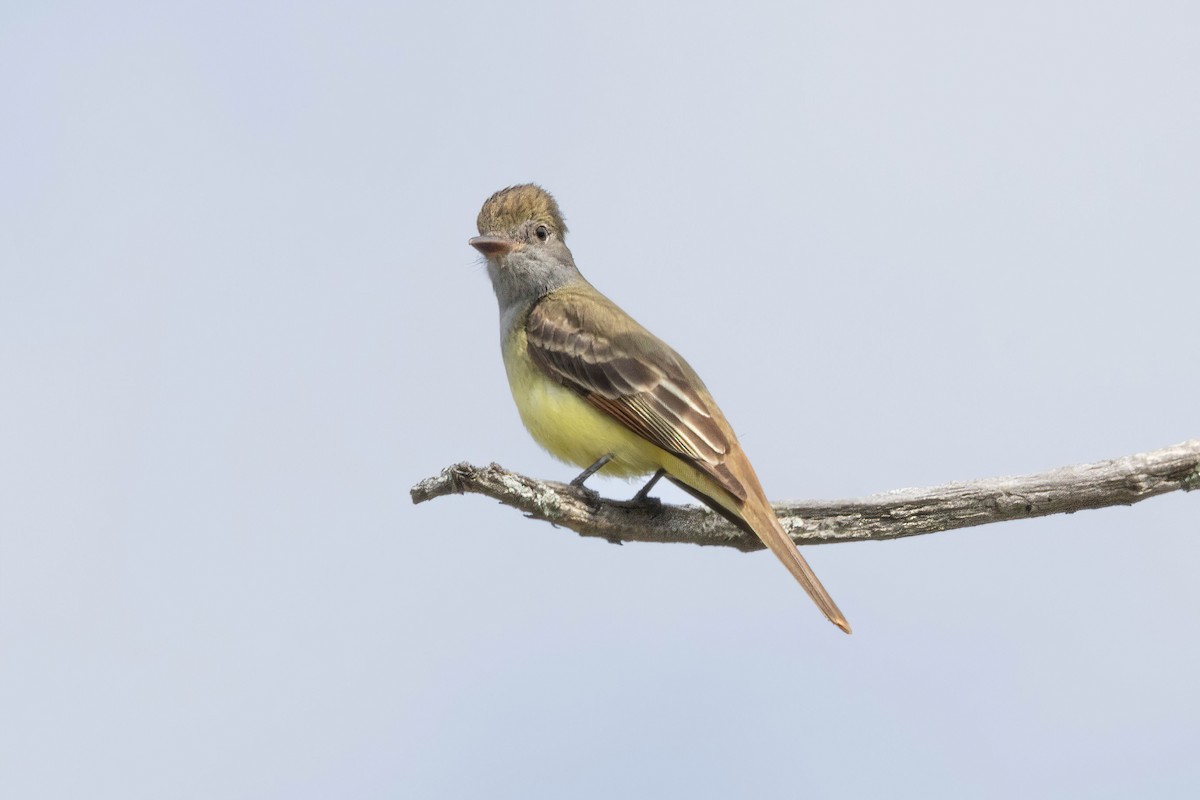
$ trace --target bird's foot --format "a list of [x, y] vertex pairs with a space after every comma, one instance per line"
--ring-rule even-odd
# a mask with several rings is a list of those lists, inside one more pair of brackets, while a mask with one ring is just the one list
[[601, 497], [598, 491], [584, 485], [573, 483], [567, 484], [573, 492], [578, 495], [589, 504], [593, 512], [599, 508], [601, 501]]
[[634, 496], [631, 502], [642, 504], [649, 504], [661, 508], [661, 501], [656, 498], [649, 498], [649, 492], [665, 474], [665, 469], [659, 468], [649, 480]]
[[[570, 485], [581, 489], [585, 489], [584, 484], [586, 480], [611, 461], [614, 457], [611, 452], [602, 456], [570, 482]], [[593, 496], [597, 493], [592, 492]]]
[[659, 469], [651, 478], [633, 497], [628, 500], [614, 502], [621, 508], [647, 513], [653, 516], [658, 516], [664, 508], [663, 502], [658, 498], [649, 496], [650, 491], [658, 481], [665, 474], [665, 470]]

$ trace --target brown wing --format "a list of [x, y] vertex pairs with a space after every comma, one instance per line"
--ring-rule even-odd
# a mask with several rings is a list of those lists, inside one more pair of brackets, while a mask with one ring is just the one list
[[578, 393], [595, 407], [623, 423], [636, 434], [703, 470], [741, 502], [747, 498], [745, 487], [722, 462], [735, 444], [724, 420], [699, 378], [681, 357], [606, 298], [588, 287], [585, 294], [572, 289], [555, 291], [535, 303], [526, 322], [528, 350], [534, 362], [554, 380]]

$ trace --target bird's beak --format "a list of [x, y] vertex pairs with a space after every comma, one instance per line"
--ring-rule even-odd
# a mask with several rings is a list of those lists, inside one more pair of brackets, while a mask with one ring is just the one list
[[468, 243], [486, 257], [502, 256], [512, 252], [517, 247], [517, 243], [506, 238], [492, 235], [485, 235], [471, 238]]

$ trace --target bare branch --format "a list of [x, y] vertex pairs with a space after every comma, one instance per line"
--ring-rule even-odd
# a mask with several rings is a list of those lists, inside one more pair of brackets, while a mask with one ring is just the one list
[[[949, 484], [925, 489], [900, 489], [860, 499], [779, 503], [774, 506], [786, 530], [801, 544], [891, 539], [997, 522], [1134, 503], [1167, 492], [1200, 488], [1200, 438], [1169, 447], [1131, 456], [1028, 475]], [[538, 481], [492, 464], [483, 468], [460, 462], [419, 483], [410, 490], [414, 504], [449, 494], [479, 493], [525, 512], [527, 516], [610, 541], [681, 542], [732, 547], [746, 551], [762, 549], [760, 542], [706, 508], [604, 499], [590, 491], [555, 482]]]

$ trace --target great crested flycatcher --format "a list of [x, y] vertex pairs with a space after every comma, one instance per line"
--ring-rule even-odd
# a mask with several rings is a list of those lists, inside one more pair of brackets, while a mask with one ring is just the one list
[[781, 525], [733, 431], [699, 377], [681, 356], [635, 321], [582, 277], [564, 240], [567, 230], [555, 199], [538, 185], [526, 184], [499, 190], [484, 203], [477, 220], [479, 235], [468, 242], [483, 254], [499, 305], [502, 353], [511, 390], [522, 420], [534, 439], [555, 457], [587, 469], [573, 482], [579, 485], [595, 471], [626, 477], [651, 473], [665, 476], [743, 529], [755, 534], [783, 563], [830, 621], [848, 634], [851, 627]]

